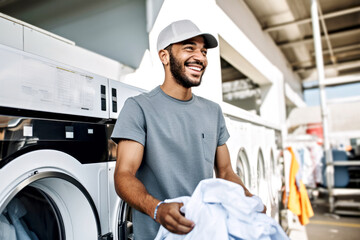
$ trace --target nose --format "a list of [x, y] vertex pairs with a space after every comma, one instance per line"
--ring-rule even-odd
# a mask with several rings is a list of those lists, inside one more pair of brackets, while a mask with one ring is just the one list
[[205, 67], [207, 64], [207, 57], [206, 55], [201, 49], [197, 49], [194, 53], [194, 58], [197, 62], [198, 61], [202, 62]]

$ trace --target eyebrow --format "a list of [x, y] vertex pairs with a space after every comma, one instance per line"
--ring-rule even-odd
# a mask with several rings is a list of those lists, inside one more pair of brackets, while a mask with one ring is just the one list
[[192, 41], [191, 41], [186, 40], [182, 42], [182, 45], [188, 45], [188, 44], [192, 45], [196, 45], [196, 43]]
[[[196, 46], [196, 43], [193, 41], [186, 40], [182, 42], [183, 47], [185, 45], [189, 45], [187, 44], [191, 45]], [[204, 45], [205, 46], [201, 47], [207, 49], [207, 47], [205, 43]]]

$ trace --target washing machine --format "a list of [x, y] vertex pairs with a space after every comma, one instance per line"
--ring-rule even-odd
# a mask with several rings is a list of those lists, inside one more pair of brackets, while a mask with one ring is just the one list
[[251, 139], [250, 124], [239, 119], [233, 118], [225, 115], [225, 119], [228, 130], [231, 134], [229, 139], [227, 142], [227, 147], [228, 147], [232, 165], [234, 172], [240, 177], [247, 188], [252, 192], [252, 186], [251, 169], [249, 155], [249, 150], [251, 146]]
[[109, 102], [108, 79], [16, 49], [0, 45], [0, 239], [31, 239], [110, 239], [108, 188], [108, 163], [109, 125], [105, 122], [109, 117]]
[[270, 210], [269, 212], [271, 217], [278, 221], [279, 221], [279, 215], [280, 211], [279, 207], [281, 203], [280, 202], [282, 197], [281, 194], [282, 183], [281, 172], [281, 166], [279, 156], [279, 150], [275, 143], [275, 129], [266, 129], [266, 137], [268, 145], [267, 154], [270, 158], [268, 169], [271, 169], [268, 182], [269, 188], [269, 202]]

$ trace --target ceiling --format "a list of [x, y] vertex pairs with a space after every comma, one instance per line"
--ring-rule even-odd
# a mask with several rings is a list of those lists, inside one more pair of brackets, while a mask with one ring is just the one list
[[[278, 47], [279, 47], [294, 71], [299, 75], [303, 82], [303, 86], [311, 88], [317, 86], [317, 78], [315, 56], [310, 8], [311, 0], [244, 0], [259, 22], [266, 33], [267, 31]], [[327, 80], [331, 81], [333, 85], [346, 83], [360, 81], [360, 0], [318, 0], [319, 13], [322, 36], [322, 49], [325, 68], [325, 76]]]
[[[269, 34], [286, 58], [291, 67], [299, 76], [302, 81], [305, 88], [317, 87], [317, 78], [311, 21], [310, 5], [312, 0], [238, 0], [245, 2], [255, 16], [265, 32]], [[326, 80], [333, 85], [344, 83], [360, 81], [360, 0], [318, 0], [320, 12], [322, 37], [322, 43]], [[0, 0], [0, 11], [11, 16], [18, 17], [22, 20], [30, 22], [36, 26], [36, 23], [45, 19], [49, 19], [49, 13], [53, 19], [55, 14], [59, 14], [59, 17], [64, 16], [64, 12], [74, 8], [83, 9], [84, 0], [60, 1], [38, 0]], [[88, 5], [92, 4], [96, 5], [99, 0], [87, 0]], [[231, 70], [227, 75], [231, 76]]]

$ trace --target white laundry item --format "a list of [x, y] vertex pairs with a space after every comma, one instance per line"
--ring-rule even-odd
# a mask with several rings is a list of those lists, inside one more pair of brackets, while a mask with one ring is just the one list
[[14, 226], [11, 225], [4, 215], [0, 214], [0, 240], [16, 240], [16, 234]]
[[304, 184], [308, 187], [315, 188], [316, 186], [315, 175], [316, 161], [315, 163], [311, 157], [310, 152], [307, 148], [303, 148], [303, 155], [302, 172], [302, 180]]
[[312, 146], [311, 145], [310, 152], [311, 158], [312, 158], [316, 165], [314, 173], [315, 173], [315, 179], [316, 183], [323, 183], [322, 170], [322, 159], [324, 155], [324, 151], [322, 147], [317, 144], [316, 144]]
[[20, 221], [26, 232], [31, 239], [32, 240], [39, 240], [39, 239], [36, 234], [29, 229], [26, 223], [23, 219], [20, 219]]
[[240, 185], [221, 179], [207, 179], [200, 182], [191, 197], [183, 197], [167, 200], [164, 202], [181, 202], [185, 204], [180, 210], [184, 213], [186, 218], [191, 220], [196, 224], [192, 231], [185, 235], [180, 235], [171, 233], [161, 225], [155, 240], [195, 240], [210, 239], [219, 240], [228, 239], [232, 240], [249, 239], [258, 239], [262, 240], [279, 239], [289, 239], [277, 222], [267, 215], [262, 213], [264, 206], [260, 198], [256, 196], [250, 197], [246, 197], [243, 189]]
[[[302, 165], [303, 159], [302, 161], [303, 150], [304, 149], [300, 148], [301, 149], [299, 153], [299, 149], [293, 148], [294, 151], [293, 152], [295, 156], [295, 159], [299, 165], [299, 170], [296, 174], [295, 179], [297, 188], [300, 189], [300, 182], [302, 179], [302, 171], [303, 163]], [[291, 167], [290, 168], [291, 170]]]
[[290, 174], [290, 170], [292, 157], [290, 152], [286, 149], [285, 149], [283, 153], [284, 159], [284, 170], [285, 184], [285, 188], [286, 194], [288, 194], [290, 190], [289, 184]]
[[17, 240], [36, 240], [37, 238], [33, 238], [29, 237], [36, 234], [30, 234], [26, 231], [28, 227], [24, 227], [24, 226], [20, 218], [26, 215], [27, 212], [24, 206], [20, 200], [16, 198], [14, 198], [8, 205], [7, 207], [8, 213], [16, 232]]

